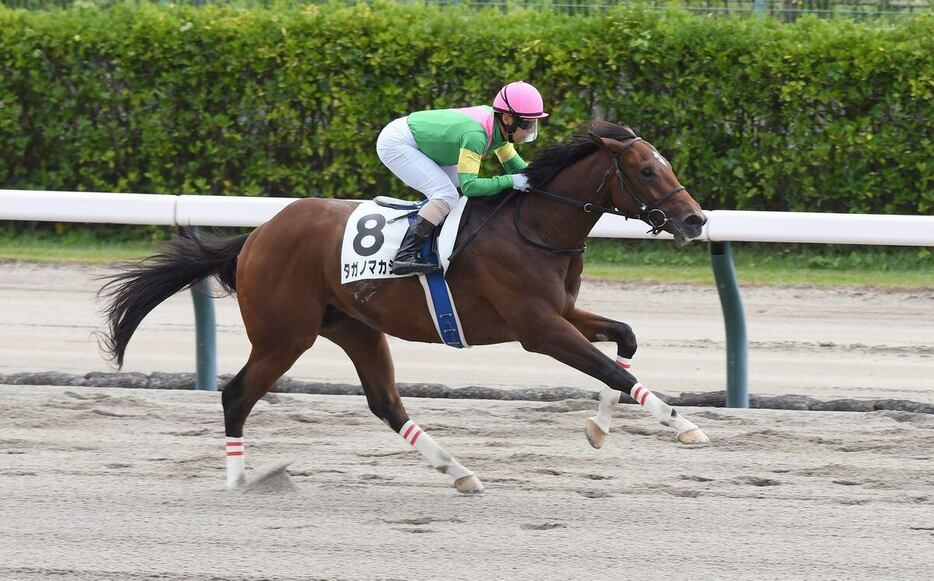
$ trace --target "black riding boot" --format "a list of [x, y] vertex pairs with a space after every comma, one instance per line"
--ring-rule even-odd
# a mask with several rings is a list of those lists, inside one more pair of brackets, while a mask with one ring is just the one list
[[401, 244], [400, 248], [393, 261], [393, 273], [398, 275], [414, 273], [421, 273], [426, 274], [434, 272], [440, 272], [439, 268], [429, 263], [424, 262], [418, 258], [418, 252], [424, 244], [427, 238], [431, 236], [435, 228], [433, 224], [421, 216], [416, 216], [414, 222], [410, 224]]

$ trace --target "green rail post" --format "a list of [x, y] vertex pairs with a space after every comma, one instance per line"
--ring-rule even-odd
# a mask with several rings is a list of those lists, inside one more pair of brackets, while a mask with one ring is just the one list
[[[210, 277], [198, 282], [191, 287], [196, 323], [196, 350], [197, 366], [196, 389], [200, 390], [217, 391], [216, 324], [215, 311], [211, 292]], [[192, 234], [197, 235], [197, 228], [192, 228]]]
[[749, 408], [747, 377], [747, 354], [748, 346], [745, 321], [742, 302], [737, 281], [729, 242], [711, 242], [710, 248], [713, 271], [724, 316], [727, 348], [727, 385], [726, 406], [733, 408]]

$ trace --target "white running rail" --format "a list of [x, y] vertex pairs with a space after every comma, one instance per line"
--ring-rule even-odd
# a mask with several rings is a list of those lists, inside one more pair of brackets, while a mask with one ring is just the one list
[[[298, 199], [196, 195], [165, 195], [13, 190], [0, 190], [0, 220], [11, 220], [188, 226], [255, 227], [267, 221], [284, 207]], [[885, 215], [714, 210], [706, 212], [708, 222], [699, 240], [717, 242], [731, 241], [926, 246], [934, 246], [934, 216]], [[652, 239], [642, 222], [605, 214], [591, 232], [591, 237]], [[659, 238], [672, 238], [664, 232]]]

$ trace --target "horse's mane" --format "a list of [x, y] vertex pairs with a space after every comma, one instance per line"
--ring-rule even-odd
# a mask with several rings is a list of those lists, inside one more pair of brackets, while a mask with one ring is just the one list
[[583, 131], [571, 139], [568, 143], [552, 145], [540, 151], [529, 166], [523, 172], [528, 176], [531, 187], [544, 188], [564, 169], [596, 151], [597, 145], [588, 137], [591, 133], [597, 136], [622, 141], [632, 139], [636, 137], [635, 133], [628, 126], [615, 124], [604, 121], [595, 121], [587, 130]]

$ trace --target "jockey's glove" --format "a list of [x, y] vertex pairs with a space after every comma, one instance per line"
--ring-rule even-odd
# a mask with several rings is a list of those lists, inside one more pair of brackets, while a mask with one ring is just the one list
[[529, 181], [526, 175], [522, 173], [512, 174], [513, 182], [513, 188], [517, 190], [524, 191], [529, 191], [530, 187]]

